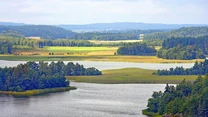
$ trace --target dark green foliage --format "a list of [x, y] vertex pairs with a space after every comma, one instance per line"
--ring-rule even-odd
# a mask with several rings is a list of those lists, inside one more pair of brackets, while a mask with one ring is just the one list
[[204, 36], [208, 35], [208, 27], [206, 26], [202, 27], [185, 27], [178, 29], [168, 32], [158, 32], [150, 34], [144, 36], [144, 40], [153, 40], [158, 39], [165, 40], [172, 37], [195, 37], [195, 38], [200, 36]]
[[160, 58], [169, 59], [179, 59], [184, 60], [199, 59], [204, 59], [205, 57], [204, 53], [203, 52], [200, 48], [196, 48], [195, 46], [186, 46], [184, 47], [180, 46], [176, 46], [178, 47], [174, 47], [169, 49], [161, 49], [158, 51], [157, 52], [156, 56]]
[[0, 68], [0, 90], [3, 91], [15, 91], [20, 92], [28, 90], [39, 89], [51, 88], [60, 87], [67, 87], [69, 86], [69, 82], [70, 81], [66, 80], [65, 76], [70, 76], [75, 75], [73, 76], [84, 75], [101, 75], [102, 73], [98, 70], [94, 68], [84, 68], [83, 65], [69, 63], [66, 65], [61, 61], [56, 62], [58, 63], [52, 62], [50, 64], [42, 62], [37, 63], [35, 62], [28, 62], [25, 64], [21, 64], [16, 67], [11, 68]]
[[156, 53], [156, 51], [153, 46], [152, 48], [150, 47], [149, 47], [144, 43], [145, 44], [137, 43], [130, 43], [128, 44], [124, 45], [126, 46], [119, 47], [118, 51], [117, 49], [117, 54], [120, 55], [155, 55]]
[[207, 117], [208, 115], [208, 76], [206, 76], [203, 78], [200, 76], [199, 76], [194, 83], [187, 82], [184, 80], [179, 84], [176, 87], [167, 85], [164, 92], [154, 92], [152, 96], [153, 97], [148, 100], [147, 110], [148, 112], [159, 113], [160, 115], [169, 114], [176, 115], [181, 114], [185, 117]]
[[189, 69], [185, 69], [182, 67], [171, 68], [168, 70], [158, 70], [157, 73], [159, 75], [203, 75], [208, 74], [208, 60], [203, 61], [205, 62], [199, 62], [201, 63], [195, 62], [195, 63], [193, 67]]
[[194, 47], [202, 50], [202, 52], [205, 52], [203, 53], [208, 54], [208, 36], [205, 36], [201, 37], [194, 38], [190, 37], [186, 37], [182, 38], [183, 37], [177, 38], [175, 38], [173, 37], [169, 39], [165, 40], [164, 41], [162, 45], [162, 48], [167, 49], [168, 49], [179, 46], [185, 47], [188, 46]]
[[26, 25], [22, 26], [0, 26], [0, 33], [2, 32], [6, 32], [10, 31], [17, 32], [20, 34], [24, 35], [26, 37], [35, 36], [47, 39], [51, 39], [64, 38], [68, 38], [72, 37], [74, 33], [72, 31], [66, 30], [65, 29], [53, 26], [41, 25]]
[[203, 59], [205, 58], [205, 54], [208, 54], [208, 36], [204, 36], [202, 37], [193, 38], [191, 37], [179, 37], [177, 38], [173, 37], [169, 39], [165, 40], [164, 41], [162, 44], [162, 49], [160, 49], [157, 53], [157, 57], [167, 59], [181, 59], [185, 60], [198, 59]]
[[117, 31], [113, 30], [112, 31], [96, 32], [91, 32], [81, 33], [77, 33], [74, 35], [74, 39], [90, 40], [94, 39], [92, 40], [111, 40], [109, 41], [117, 40], [121, 40], [136, 39], [140, 39], [140, 34], [150, 34], [156, 32], [165, 32], [162, 30], [121, 30]]

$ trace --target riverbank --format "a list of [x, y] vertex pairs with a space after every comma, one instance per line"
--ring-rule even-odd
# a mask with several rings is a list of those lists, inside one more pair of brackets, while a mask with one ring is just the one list
[[145, 109], [146, 110], [142, 110], [142, 114], [146, 115], [150, 117], [162, 117], [162, 115], [160, 115], [157, 113], [149, 112]]
[[50, 93], [60, 92], [72, 90], [78, 89], [76, 87], [72, 86], [69, 87], [54, 88], [46, 89], [42, 89], [32, 90], [28, 90], [24, 92], [20, 92], [6, 91], [0, 91], [0, 95], [11, 95], [17, 97], [27, 97], [37, 95], [45, 94]]
[[107, 84], [127, 84], [132, 83], [151, 84], [167, 84], [165, 83], [173, 84], [177, 84], [181, 82], [184, 78], [188, 81], [193, 81], [198, 77], [195, 75], [183, 75], [161, 76], [151, 74], [157, 70], [151, 70], [136, 68], [124, 68], [124, 69], [106, 70], [104, 70], [102, 71], [103, 75], [95, 76], [67, 76], [68, 81], [69, 80], [72, 80], [78, 82], [94, 83]]
[[48, 56], [44, 55], [8, 55], [0, 55], [0, 60], [18, 61], [60, 61], [58, 60], [65, 61], [99, 61], [116, 62], [128, 62], [145, 63], [193, 63], [196, 61], [204, 61], [203, 59], [187, 60], [171, 60], [158, 58], [155, 56], [128, 56], [110, 55], [75, 55], [77, 56], [70, 55], [64, 56], [52, 55]]

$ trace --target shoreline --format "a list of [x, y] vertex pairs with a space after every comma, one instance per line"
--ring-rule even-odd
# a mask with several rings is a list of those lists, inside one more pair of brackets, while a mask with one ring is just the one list
[[65, 87], [53, 88], [41, 89], [29, 90], [22, 92], [8, 91], [0, 91], [0, 95], [10, 95], [16, 97], [28, 97], [32, 96], [45, 94], [50, 93], [62, 92], [71, 90], [75, 90], [78, 89], [74, 86], [68, 86], [70, 87]]
[[202, 62], [200, 61], [204, 61], [204, 59], [200, 59], [186, 60], [176, 60], [164, 59], [158, 58], [155, 56], [121, 56], [115, 55], [117, 56], [110, 55], [112, 56], [106, 55], [102, 55], [104, 56], [99, 55], [85, 56], [50, 56], [34, 55], [28, 56], [30, 55], [0, 55], [0, 60], [13, 61], [60, 61], [58, 60], [67, 61], [91, 61], [108, 62], [124, 62], [141, 63], [155, 63], [159, 64], [164, 63], [170, 64], [168, 63], [193, 63], [197, 61]]

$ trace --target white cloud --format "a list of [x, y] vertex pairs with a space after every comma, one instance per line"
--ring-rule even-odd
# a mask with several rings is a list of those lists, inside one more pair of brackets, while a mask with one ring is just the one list
[[[200, 18], [204, 18], [206, 13], [207, 8], [201, 7], [200, 4], [197, 6], [193, 4], [189, 5], [185, 4], [180, 6], [175, 6], [171, 5], [171, 2], [163, 0], [0, 0], [0, 21], [4, 21], [6, 20], [16, 22], [21, 22], [39, 24], [77, 24], [103, 22], [123, 22], [127, 21], [132, 22], [149, 22], [172, 23], [184, 23], [176, 18], [176, 14], [186, 19], [187, 18], [192, 17], [197, 15], [198, 18], [193, 18], [191, 22], [199, 23], [208, 22], [206, 21], [199, 20]], [[194, 9], [194, 13], [190, 13], [190, 9]], [[168, 5], [164, 4], [164, 2], [169, 3]], [[178, 2], [174, 2], [175, 4], [181, 1], [177, 0]], [[174, 17], [176, 19], [169, 19]]]

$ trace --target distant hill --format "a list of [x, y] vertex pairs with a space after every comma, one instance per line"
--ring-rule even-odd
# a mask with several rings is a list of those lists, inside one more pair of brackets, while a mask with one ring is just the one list
[[197, 37], [204, 36], [208, 35], [208, 26], [203, 26], [199, 27], [183, 27], [179, 29], [173, 30], [169, 32], [158, 32], [146, 35], [145, 35], [143, 39], [146, 40], [152, 40], [159, 39], [163, 40], [173, 37]]
[[18, 23], [8, 22], [0, 22], [0, 25], [9, 26], [22, 26], [27, 24], [22, 23]]
[[[64, 38], [68, 38], [72, 37], [74, 33], [72, 31], [64, 29], [59, 27], [44, 25], [25, 25], [21, 26], [0, 26], [0, 34], [5, 35], [11, 35], [11, 31], [16, 33], [14, 34], [23, 35], [26, 37], [39, 37], [47, 39], [51, 39]], [[15, 33], [12, 33], [13, 34]]]
[[208, 26], [206, 23], [206, 25], [200, 24], [167, 24], [151, 23], [144, 23], [128, 22], [119, 22], [121, 23], [117, 22], [119, 23], [97, 23], [93, 24], [79, 25], [64, 25], [66, 24], [60, 25], [56, 25], [59, 27], [66, 29], [72, 30], [87, 31], [94, 31], [98, 30], [96, 31], [103, 30], [118, 30], [135, 29], [139, 29], [143, 30], [152, 29], [177, 29], [182, 27], [199, 26]]

